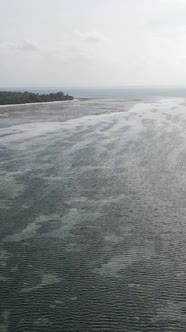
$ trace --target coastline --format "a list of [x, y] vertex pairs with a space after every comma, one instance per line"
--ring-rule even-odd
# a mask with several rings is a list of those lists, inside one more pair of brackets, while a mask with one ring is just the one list
[[52, 104], [65, 103], [74, 101], [74, 99], [72, 100], [67, 100], [59, 101], [43, 102], [26, 103], [10, 104], [0, 105], [0, 108], [7, 107], [15, 107], [20, 106], [35, 105], [50, 104]]
[[[72, 100], [57, 101], [49, 102], [30, 103], [20, 104], [14, 104], [0, 105], [0, 116], [6, 113], [23, 112], [36, 112], [45, 111], [46, 113], [51, 111], [51, 115], [55, 115], [55, 111], [60, 111], [60, 115], [67, 117], [79, 117], [88, 115], [93, 114], [97, 114], [95, 115], [106, 113], [116, 112], [115, 103], [119, 106], [119, 112], [128, 111], [130, 107], [138, 103], [142, 103], [146, 101], [141, 100], [126, 98], [128, 99], [122, 98], [124, 99], [116, 98], [87, 98], [81, 97], [83, 98], [75, 98]], [[92, 108], [89, 110], [89, 105]], [[85, 110], [86, 106], [88, 109]]]
[[[0, 109], [0, 115], [1, 121], [4, 121], [9, 128], [10, 125], [17, 125], [29, 123], [48, 122], [65, 122], [73, 119], [86, 118], [90, 116], [108, 115], [110, 114], [123, 113], [127, 114], [137, 102], [133, 100], [119, 99], [105, 100], [107, 99], [97, 99], [91, 98], [91, 100], [86, 98], [82, 99], [75, 99], [69, 102], [69, 101], [54, 102], [21, 104], [1, 106]], [[143, 101], [139, 102], [143, 104]], [[2, 124], [0, 127], [2, 128]]]

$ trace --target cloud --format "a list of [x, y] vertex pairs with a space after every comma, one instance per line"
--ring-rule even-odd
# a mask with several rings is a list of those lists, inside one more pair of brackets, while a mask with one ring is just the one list
[[29, 41], [30, 40], [26, 40], [21, 43], [17, 45], [17, 49], [21, 51], [26, 51], [31, 52], [40, 51], [40, 49], [37, 43]]
[[7, 42], [3, 43], [0, 45], [1, 49], [8, 50], [13, 50], [23, 52], [39, 52], [40, 50], [40, 49], [37, 43], [33, 42], [32, 42], [29, 40], [23, 40], [23, 41], [18, 43], [12, 42]]
[[105, 36], [101, 33], [97, 32], [93, 31], [95, 32], [89, 32], [83, 33], [77, 30], [74, 31], [74, 32], [76, 36], [80, 39], [85, 42], [92, 43], [97, 43], [102, 42], [106, 40]]

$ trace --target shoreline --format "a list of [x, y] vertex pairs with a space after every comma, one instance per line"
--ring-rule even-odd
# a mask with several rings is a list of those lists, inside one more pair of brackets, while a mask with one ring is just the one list
[[[10, 105], [1, 105], [0, 110], [0, 117], [6, 117], [7, 126], [9, 125], [10, 117], [14, 120], [14, 124], [18, 124], [23, 123], [30, 122], [33, 116], [34, 122], [38, 122], [40, 118], [42, 123], [42, 121], [60, 121], [64, 122], [70, 119], [83, 117], [87, 116], [94, 115], [108, 114], [118, 112], [128, 112], [137, 102], [133, 100], [119, 99], [108, 100], [102, 99], [90, 99], [85, 98], [81, 99], [75, 99], [69, 102], [64, 101], [58, 102], [34, 103]], [[20, 116], [22, 117], [20, 120]]]
[[0, 108], [5, 107], [12, 107], [23, 106], [27, 106], [32, 105], [30, 106], [36, 105], [51, 104], [65, 103], [74, 101], [76, 99], [71, 100], [67, 100], [59, 101], [43, 102], [26, 103], [24, 103], [10, 104], [0, 105]]
[[8, 104], [0, 104], [0, 108], [7, 107], [27, 106], [41, 105], [56, 104], [73, 102], [84, 101], [94, 101], [99, 100], [97, 101], [106, 100], [106, 101], [113, 100], [111, 101], [115, 100], [117, 101], [117, 100], [121, 101], [122, 100], [128, 102], [126, 101], [137, 102], [142, 102], [143, 100], [144, 99], [136, 98], [117, 98], [93, 97], [78, 97], [71, 100], [54, 101], [46, 102], [42, 102], [26, 103]]

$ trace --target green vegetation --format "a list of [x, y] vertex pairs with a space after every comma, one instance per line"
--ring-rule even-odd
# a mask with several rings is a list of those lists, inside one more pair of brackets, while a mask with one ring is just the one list
[[73, 100], [73, 97], [67, 94], [65, 94], [62, 92], [53, 93], [47, 94], [41, 94], [29, 92], [25, 91], [26, 92], [16, 92], [4, 91], [0, 91], [0, 105], [17, 104], [33, 103], [42, 102], [64, 101], [67, 100]]

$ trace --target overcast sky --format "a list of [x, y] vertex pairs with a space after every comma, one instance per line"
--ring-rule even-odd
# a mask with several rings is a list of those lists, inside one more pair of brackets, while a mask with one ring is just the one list
[[0, 87], [39, 86], [115, 86], [138, 85], [186, 85], [186, 0], [0, 0]]

